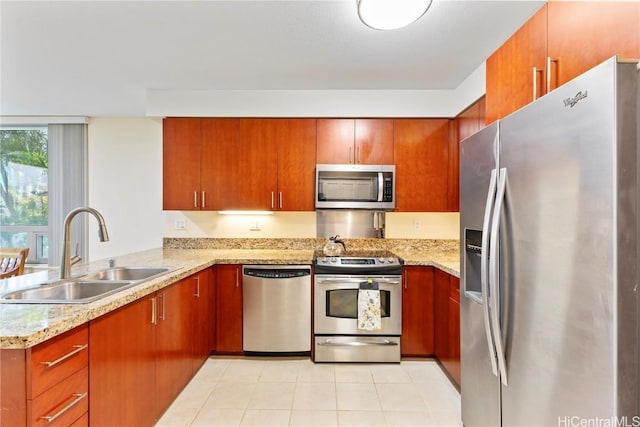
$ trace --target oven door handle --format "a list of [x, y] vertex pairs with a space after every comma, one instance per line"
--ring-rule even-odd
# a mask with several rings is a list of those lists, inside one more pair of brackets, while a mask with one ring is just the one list
[[[327, 285], [340, 284], [344, 284], [342, 285], [351, 284], [357, 284], [367, 280], [363, 278], [353, 279], [355, 278], [344, 278], [342, 279], [325, 279], [317, 280], [316, 283], [318, 285], [322, 285], [329, 284]], [[401, 284], [399, 280], [394, 280], [380, 279], [372, 278], [372, 280], [381, 284], [397, 285]]]
[[341, 343], [337, 343], [328, 339], [323, 342], [316, 343], [320, 346], [345, 347], [368, 346], [397, 346], [400, 344], [389, 340], [377, 341], [367, 341], [369, 342], [361, 341], [353, 341]]

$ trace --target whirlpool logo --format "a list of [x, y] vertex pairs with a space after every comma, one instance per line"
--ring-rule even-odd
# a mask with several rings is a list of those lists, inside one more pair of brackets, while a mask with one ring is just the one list
[[573, 97], [565, 98], [563, 101], [565, 107], [569, 107], [572, 108], [581, 100], [587, 97], [589, 92], [585, 91], [580, 91]]

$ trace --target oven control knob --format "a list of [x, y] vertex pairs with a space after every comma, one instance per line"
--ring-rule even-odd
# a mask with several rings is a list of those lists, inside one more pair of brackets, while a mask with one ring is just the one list
[[330, 260], [331, 263], [336, 263], [338, 262], [338, 258], [336, 257], [331, 257]]
[[387, 259], [387, 262], [391, 264], [395, 263], [395, 259], [391, 257]]
[[380, 257], [379, 259], [378, 257], [378, 262], [381, 263], [385, 263], [386, 259], [385, 261], [385, 258]]

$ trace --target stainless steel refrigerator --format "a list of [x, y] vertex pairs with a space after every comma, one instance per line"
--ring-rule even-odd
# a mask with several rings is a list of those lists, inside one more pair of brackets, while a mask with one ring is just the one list
[[639, 79], [637, 65], [612, 58], [518, 111], [460, 142], [461, 225], [461, 375], [462, 419], [465, 426], [527, 426], [640, 425], [639, 411], [638, 342], [638, 143]]

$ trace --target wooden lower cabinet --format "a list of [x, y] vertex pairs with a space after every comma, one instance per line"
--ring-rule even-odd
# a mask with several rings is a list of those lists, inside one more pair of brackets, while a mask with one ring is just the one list
[[441, 361], [447, 358], [449, 353], [449, 274], [439, 269], [434, 269], [434, 293], [435, 299], [434, 303], [435, 319], [435, 356]]
[[453, 380], [460, 386], [460, 316], [459, 293], [459, 278], [451, 275], [438, 269], [434, 269], [435, 292], [435, 354], [442, 366]]
[[202, 325], [196, 323], [211, 317], [212, 300], [211, 271], [205, 270], [89, 322], [89, 342], [93, 347], [89, 359], [90, 375], [90, 425], [95, 426], [132, 425], [139, 426], [151, 426], [156, 422], [202, 364], [211, 350], [212, 338], [206, 334], [200, 343], [195, 338]]
[[93, 347], [90, 356], [90, 425], [94, 427], [120, 425], [152, 426], [159, 414], [155, 404], [156, 381], [155, 328], [153, 321], [153, 312], [156, 304], [155, 293], [150, 296], [140, 299], [90, 322], [90, 343]]
[[215, 351], [219, 353], [230, 354], [243, 352], [242, 331], [242, 265], [216, 265], [216, 340]]
[[185, 280], [190, 281], [186, 284], [191, 288], [191, 298], [195, 305], [193, 310], [191, 310], [192, 316], [191, 340], [192, 342], [192, 371], [194, 374], [198, 371], [215, 347], [215, 325], [216, 277], [214, 268], [210, 268], [200, 272]]
[[450, 275], [450, 282], [449, 286], [450, 292], [448, 303], [449, 303], [449, 309], [448, 330], [449, 334], [448, 353], [448, 358], [443, 363], [444, 367], [458, 385], [460, 385], [460, 375], [461, 371], [460, 362], [460, 311], [459, 278]]
[[192, 356], [193, 337], [191, 326], [191, 313], [193, 289], [191, 285], [192, 279], [188, 278], [156, 292], [157, 312], [155, 334], [155, 372], [156, 384], [155, 389], [156, 397], [155, 408], [158, 418], [171, 403], [192, 377], [193, 373]]
[[0, 353], [0, 426], [19, 426], [23, 425], [38, 426], [64, 426], [74, 424], [83, 425], [82, 421], [88, 412], [89, 391], [88, 382], [89, 336], [86, 324], [25, 350], [3, 349]]
[[434, 354], [434, 296], [433, 267], [405, 266], [403, 270], [402, 297], [402, 326], [401, 355], [406, 356], [428, 356]]

